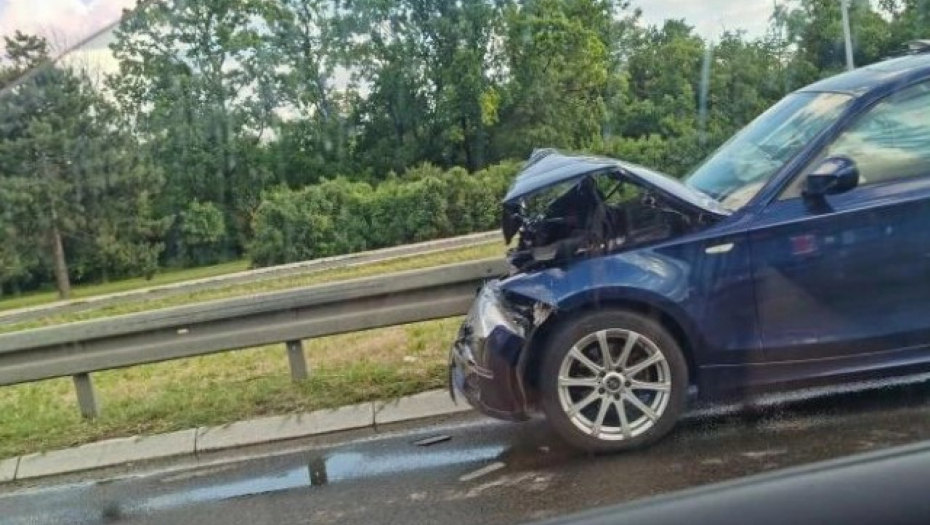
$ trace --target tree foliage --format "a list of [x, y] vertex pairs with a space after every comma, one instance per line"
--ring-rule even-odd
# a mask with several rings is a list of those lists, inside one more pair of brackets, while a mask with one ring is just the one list
[[[149, 0], [125, 13], [109, 44], [119, 67], [102, 86], [91, 81], [92, 72], [55, 60], [42, 37], [17, 33], [5, 38], [0, 70], [0, 294], [56, 285], [65, 296], [72, 280], [83, 282], [152, 274], [164, 266], [206, 264], [248, 254], [255, 264], [272, 264], [495, 228], [502, 196], [520, 160], [540, 146], [609, 154], [682, 176], [726, 138], [788, 92], [845, 68], [840, 8], [836, 0], [779, 0], [766, 35], [757, 39], [732, 31], [710, 43], [680, 19], [651, 26], [624, 0]], [[930, 3], [924, 0], [856, 0], [851, 9], [855, 61], [861, 66], [894, 54], [907, 40], [929, 37]]]
[[4, 40], [8, 66], [3, 76], [8, 79], [0, 104], [0, 207], [3, 211], [4, 235], [11, 239], [0, 250], [13, 252], [0, 256], [10, 264], [1, 273], [18, 286], [44, 281], [53, 274], [61, 296], [68, 296], [71, 278], [96, 279], [155, 272], [162, 247], [160, 221], [151, 214], [152, 188], [157, 188], [161, 176], [149, 158], [138, 155], [138, 143], [126, 130], [119, 111], [94, 88], [83, 72], [51, 65], [45, 41], [19, 33]]

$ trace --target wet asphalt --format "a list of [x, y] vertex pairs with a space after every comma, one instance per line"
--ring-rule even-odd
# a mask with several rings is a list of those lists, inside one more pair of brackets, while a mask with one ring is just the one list
[[[605, 505], [619, 503], [772, 470], [930, 439], [930, 383], [924, 382], [814, 395], [773, 396], [752, 404], [698, 410], [680, 423], [669, 437], [646, 450], [607, 456], [589, 456], [566, 447], [539, 420], [523, 424], [502, 423], [471, 415], [416, 429], [390, 428], [344, 443], [318, 444], [284, 453], [280, 451], [220, 464], [182, 466], [129, 476], [92, 474], [93, 479], [59, 481], [47, 479], [34, 486], [0, 488], [0, 524], [197, 524], [201, 525], [328, 524], [517, 524]], [[429, 445], [416, 445], [417, 440], [438, 436], [449, 437]]]

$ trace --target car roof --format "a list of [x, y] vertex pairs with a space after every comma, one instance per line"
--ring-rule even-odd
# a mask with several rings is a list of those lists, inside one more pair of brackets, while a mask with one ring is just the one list
[[925, 77], [930, 77], [930, 53], [921, 53], [882, 61], [822, 80], [798, 90], [800, 92], [836, 92], [845, 93], [855, 96], [860, 96], [873, 91], [887, 89], [897, 84], [902, 84]]

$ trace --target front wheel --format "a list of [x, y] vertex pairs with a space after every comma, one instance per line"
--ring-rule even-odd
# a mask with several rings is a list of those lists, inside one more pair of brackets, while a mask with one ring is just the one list
[[542, 409], [553, 428], [561, 437], [576, 447], [593, 452], [605, 452], [625, 450], [648, 445], [669, 432], [685, 408], [688, 385], [687, 364], [677, 342], [659, 323], [643, 315], [621, 310], [607, 310], [587, 313], [568, 321], [554, 333], [546, 346], [540, 380]]

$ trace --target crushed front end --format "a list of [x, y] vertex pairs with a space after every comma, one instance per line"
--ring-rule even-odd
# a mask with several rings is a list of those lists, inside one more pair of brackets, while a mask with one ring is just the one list
[[[567, 268], [577, 261], [611, 255], [665, 241], [706, 227], [725, 215], [716, 201], [661, 173], [608, 158], [564, 155], [554, 150], [537, 150], [515, 179], [502, 204], [502, 232], [506, 244], [513, 246], [508, 252], [509, 274], [505, 279], [487, 283], [478, 294], [451, 350], [450, 363], [450, 389], [454, 398], [457, 390], [478, 410], [493, 417], [511, 420], [525, 420], [538, 403], [538, 351], [545, 342], [547, 319], [560, 308], [557, 300], [547, 291], [554, 283], [550, 275], [534, 284], [532, 292], [516, 289], [520, 280]], [[584, 280], [567, 286], [592, 286], [591, 279]]]
[[465, 397], [468, 403], [483, 413], [496, 418], [518, 421], [529, 419], [529, 412], [526, 394], [519, 370], [520, 358], [525, 349], [529, 327], [527, 318], [505, 302], [497, 281], [490, 281], [480, 291], [466, 319], [463, 323], [450, 353], [450, 389], [454, 398], [456, 390]]

